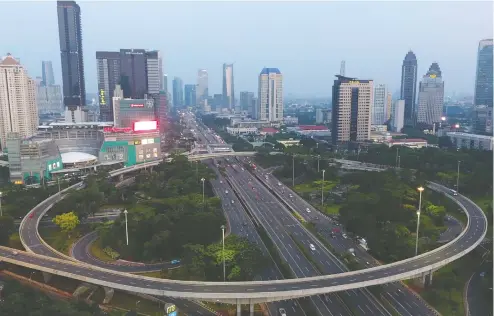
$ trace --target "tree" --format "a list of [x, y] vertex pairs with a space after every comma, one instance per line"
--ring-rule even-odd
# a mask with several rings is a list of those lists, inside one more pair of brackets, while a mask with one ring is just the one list
[[11, 234], [15, 232], [15, 226], [13, 217], [9, 216], [1, 216], [0, 219], [0, 245], [8, 245], [9, 239]]
[[70, 213], [66, 213], [58, 215], [52, 220], [55, 224], [59, 226], [62, 231], [68, 233], [70, 237], [70, 234], [77, 226], [80, 222], [78, 216], [73, 212], [68, 212]]

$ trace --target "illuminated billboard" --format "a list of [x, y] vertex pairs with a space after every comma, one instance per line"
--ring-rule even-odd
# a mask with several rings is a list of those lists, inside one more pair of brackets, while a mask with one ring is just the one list
[[106, 105], [105, 94], [105, 90], [103, 89], [101, 89], [99, 93], [99, 104], [102, 105]]
[[129, 107], [134, 108], [143, 108], [144, 106], [144, 104], [138, 104], [140, 103], [134, 104], [134, 103], [129, 105], [131, 106]]
[[178, 315], [178, 311], [176, 306], [175, 304], [167, 303], [166, 302], [165, 307], [166, 315], [169, 316], [176, 316]]
[[157, 130], [158, 126], [157, 121], [155, 120], [153, 121], [138, 121], [133, 123], [133, 131], [137, 132], [138, 131], [148, 131]]

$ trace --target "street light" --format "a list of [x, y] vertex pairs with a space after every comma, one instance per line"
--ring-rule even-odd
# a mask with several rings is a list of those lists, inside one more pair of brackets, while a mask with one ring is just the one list
[[460, 165], [461, 161], [459, 160], [457, 164], [457, 174], [456, 189], [457, 193], [459, 193], [459, 183], [460, 169]]
[[226, 274], [225, 257], [225, 226], [223, 225], [221, 226], [222, 234], [222, 250], [223, 268], [223, 275], [224, 283], [226, 280]]
[[418, 252], [418, 247], [419, 233], [420, 217], [421, 209], [422, 197], [422, 193], [424, 190], [424, 188], [422, 186], [416, 189], [419, 191], [419, 207], [416, 213], [417, 215], [417, 219], [416, 238], [416, 243], [415, 252], [415, 256], [417, 256]]
[[324, 181], [325, 169], [323, 169], [322, 172], [322, 177], [321, 194], [321, 204], [323, 208], [324, 205]]
[[202, 194], [203, 206], [204, 208], [205, 199], [205, 195], [204, 191], [205, 193], [204, 188], [205, 178], [201, 178], [202, 186]]
[[126, 243], [127, 247], [129, 245], [128, 230], [128, 223], [127, 216], [128, 212], [125, 208], [124, 212], [125, 218], [125, 222], [126, 238]]
[[294, 187], [295, 171], [295, 163], [294, 159], [295, 155], [293, 155], [292, 158], [292, 187]]
[[0, 192], [0, 216], [3, 216], [2, 206], [1, 201], [2, 203], [2, 192]]
[[319, 173], [320, 169], [320, 155], [317, 155], [318, 160], [317, 161], [317, 170]]

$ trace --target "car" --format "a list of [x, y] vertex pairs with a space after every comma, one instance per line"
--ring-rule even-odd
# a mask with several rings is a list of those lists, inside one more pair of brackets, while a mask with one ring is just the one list
[[228, 190], [225, 190], [225, 194], [228, 194]]
[[31, 213], [29, 216], [29, 218], [33, 218], [34, 217], [34, 213]]
[[287, 316], [287, 314], [284, 308], [279, 308], [279, 315], [282, 316]]
[[171, 261], [171, 264], [180, 264], [181, 261], [177, 259], [175, 259]]
[[309, 246], [312, 251], [315, 251], [316, 250], [314, 245], [312, 244], [309, 245]]
[[309, 214], [311, 212], [309, 208], [306, 208], [306, 210]]
[[245, 222], [242, 223], [243, 226], [247, 226], [247, 223]]
[[342, 236], [343, 238], [347, 239], [348, 238], [347, 234], [343, 233]]
[[278, 182], [278, 186], [281, 186], [282, 185], [281, 182]]
[[18, 252], [16, 251], [12, 251], [12, 255], [15, 255], [13, 256], [18, 255]]
[[224, 183], [222, 182], [224, 181], [220, 180], [220, 184]]
[[234, 200], [231, 200], [231, 203], [234, 204]]

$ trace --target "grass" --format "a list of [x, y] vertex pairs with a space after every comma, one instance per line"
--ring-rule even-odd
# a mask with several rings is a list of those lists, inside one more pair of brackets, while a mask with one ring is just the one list
[[81, 227], [77, 229], [69, 235], [67, 233], [61, 232], [58, 228], [48, 227], [39, 227], [39, 232], [41, 236], [45, 241], [47, 243], [56, 250], [65, 254], [69, 256], [69, 250], [73, 243], [79, 239], [83, 234], [84, 229]]
[[89, 250], [90, 254], [96, 258], [97, 258], [102, 261], [106, 262], [110, 262], [115, 261], [115, 260], [103, 251], [100, 238], [98, 238], [90, 245]]
[[[306, 183], [295, 185], [294, 190], [299, 193], [305, 193], [320, 192], [321, 190], [321, 186], [322, 182], [321, 180], [317, 180], [309, 183]], [[333, 189], [338, 183], [339, 182], [325, 180], [324, 183], [324, 191], [327, 192]]]
[[[339, 211], [341, 207], [341, 205], [335, 204], [325, 204], [323, 209], [322, 210], [325, 214], [330, 215], [339, 215]], [[321, 209], [321, 207], [318, 208]]]
[[[236, 315], [236, 305], [232, 304], [217, 303], [211, 302], [202, 302], [203, 304], [207, 306], [211, 309], [217, 312], [222, 313], [222, 315]], [[262, 308], [261, 310], [260, 304], [254, 304], [254, 315], [260, 316], [264, 314], [262, 314]], [[242, 312], [245, 313], [249, 312], [249, 306], [243, 303], [242, 308]]]
[[24, 248], [21, 243], [19, 233], [17, 232], [15, 233], [13, 233], [9, 238], [8, 246], [15, 249], [24, 250]]

